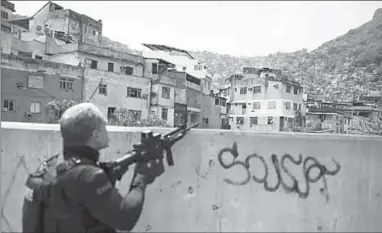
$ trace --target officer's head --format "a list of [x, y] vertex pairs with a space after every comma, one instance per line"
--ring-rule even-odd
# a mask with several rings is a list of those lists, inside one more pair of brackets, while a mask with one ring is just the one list
[[94, 104], [88, 103], [81, 103], [67, 109], [62, 116], [60, 120], [60, 124], [61, 134], [63, 138], [64, 146], [88, 146], [96, 150], [100, 150], [104, 148], [108, 147], [109, 141], [107, 130], [106, 131], [107, 120], [100, 110]]

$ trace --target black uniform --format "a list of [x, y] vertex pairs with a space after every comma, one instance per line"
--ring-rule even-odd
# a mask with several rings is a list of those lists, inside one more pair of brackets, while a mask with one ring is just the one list
[[[54, 212], [50, 215], [54, 220], [55, 224], [46, 229], [48, 233], [50, 228], [57, 228], [52, 230], [56, 232], [115, 232], [114, 229], [130, 231], [135, 225], [138, 220], [142, 210], [144, 199], [146, 185], [143, 181], [144, 177], [141, 175], [135, 175], [130, 191], [125, 197], [121, 196], [117, 189], [113, 186], [102, 169], [97, 166], [99, 156], [98, 152], [88, 147], [78, 147], [76, 148], [67, 148], [64, 152], [66, 162], [58, 167], [57, 182], [52, 189]], [[70, 169], [66, 169], [68, 164], [77, 164]]]

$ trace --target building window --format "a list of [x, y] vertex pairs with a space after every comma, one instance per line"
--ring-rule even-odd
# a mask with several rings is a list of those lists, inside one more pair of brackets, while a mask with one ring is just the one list
[[298, 107], [297, 103], [293, 103], [293, 110], [296, 111], [297, 111]]
[[258, 117], [250, 117], [250, 126], [254, 125], [258, 125]]
[[42, 60], [44, 58], [42, 56], [36, 55], [35, 54], [35, 59]]
[[224, 107], [226, 106], [226, 100], [224, 99], [220, 99], [220, 105]]
[[246, 114], [246, 104], [242, 104], [242, 114]]
[[28, 76], [28, 88], [44, 89], [43, 88], [44, 80], [43, 76], [39, 76], [32, 75]]
[[164, 87], [163, 85], [162, 90], [162, 98], [169, 99], [170, 99], [170, 93], [171, 89], [168, 87]]
[[9, 18], [8, 12], [2, 11], [1, 12], [1, 17], [7, 20], [8, 20], [8, 16]]
[[107, 85], [105, 84], [99, 84], [99, 94], [103, 95], [107, 95]]
[[261, 93], [261, 86], [257, 86], [253, 87], [253, 93], [257, 94], [255, 93]]
[[62, 79], [64, 78], [60, 79], [60, 89], [63, 90], [73, 90], [73, 80], [67, 79]]
[[166, 108], [162, 108], [162, 119], [167, 121], [168, 117], [168, 109]]
[[285, 102], [285, 106], [286, 110], [291, 110], [291, 103], [289, 102]]
[[135, 88], [127, 87], [127, 97], [140, 98], [141, 98], [141, 94], [142, 90], [140, 89]]
[[273, 123], [273, 117], [268, 117], [267, 119], [267, 123], [268, 125], [272, 125]]
[[32, 54], [33, 53], [29, 52], [18, 51], [18, 56], [26, 58], [32, 58]]
[[128, 113], [132, 116], [134, 120], [139, 121], [140, 121], [141, 117], [141, 111], [135, 110], [128, 110]]
[[152, 66], [152, 74], [158, 74], [158, 64], [157, 63], [153, 63]]
[[33, 113], [41, 113], [41, 108], [40, 110], [41, 106], [41, 103], [39, 102], [31, 102], [30, 105], [30, 112]]
[[219, 99], [217, 97], [215, 100], [215, 105], [219, 105]]
[[208, 122], [209, 119], [207, 118], [203, 118], [202, 120], [204, 124], [209, 124], [209, 120]]
[[287, 93], [291, 93], [291, 86], [290, 85], [286, 85], [286, 91]]
[[91, 64], [90, 68], [93, 69], [97, 69], [98, 63], [99, 62], [95, 60], [91, 60]]
[[247, 94], [247, 89], [245, 86], [244, 88], [240, 88], [240, 95], [243, 95]]
[[259, 102], [253, 102], [253, 109], [260, 109], [261, 107], [261, 103]]
[[129, 75], [133, 75], [134, 73], [134, 68], [129, 66], [124, 66], [126, 67], [120, 67], [121, 72], [126, 74]]
[[276, 101], [268, 101], [267, 106], [268, 109], [276, 109]]
[[294, 94], [297, 95], [298, 93], [298, 87], [294, 87]]
[[116, 109], [115, 107], [108, 107], [108, 110], [107, 117], [109, 121], [112, 117], [113, 119], [114, 113]]
[[200, 70], [199, 71], [203, 69], [203, 66], [201, 65], [194, 65], [194, 69], [196, 70]]
[[301, 111], [301, 104], [298, 104], [298, 110]]
[[244, 117], [237, 117], [236, 124], [237, 125], [244, 125]]
[[4, 100], [3, 103], [3, 111], [7, 112], [11, 111], [15, 111], [15, 101], [13, 100]]
[[114, 63], [109, 62], [108, 65], [108, 71], [110, 72], [114, 72]]

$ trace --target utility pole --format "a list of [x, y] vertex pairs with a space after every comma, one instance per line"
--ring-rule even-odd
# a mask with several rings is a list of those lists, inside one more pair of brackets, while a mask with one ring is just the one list
[[88, 100], [88, 102], [92, 99], [96, 92], [99, 88], [99, 87], [102, 83], [103, 82], [103, 78], [102, 78], [95, 89], [92, 94]]

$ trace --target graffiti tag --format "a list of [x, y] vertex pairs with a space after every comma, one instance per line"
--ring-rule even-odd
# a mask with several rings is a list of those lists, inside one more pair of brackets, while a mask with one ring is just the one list
[[[321, 178], [325, 187], [320, 191], [324, 192], [328, 202], [329, 198], [326, 177], [327, 175], [332, 176], [336, 175], [341, 169], [341, 165], [332, 159], [336, 167], [332, 170], [329, 170], [326, 166], [322, 164], [315, 158], [309, 156], [303, 159], [303, 157], [300, 153], [297, 159], [296, 159], [289, 154], [284, 154], [280, 160], [276, 154], [271, 154], [271, 160], [276, 172], [277, 181], [275, 185], [271, 186], [268, 179], [269, 173], [269, 167], [263, 156], [260, 156], [254, 153], [247, 156], [244, 161], [238, 159], [239, 155], [236, 141], [231, 148], [223, 148], [218, 154], [218, 159], [221, 166], [225, 169], [230, 169], [234, 167], [242, 167], [246, 173], [246, 177], [240, 181], [236, 181], [226, 178], [223, 180], [229, 184], [239, 186], [245, 185], [250, 182], [251, 179], [257, 183], [263, 184], [265, 191], [274, 192], [278, 190], [280, 186], [288, 193], [296, 192], [300, 198], [304, 199], [309, 196], [310, 188], [310, 184], [317, 183]], [[302, 164], [303, 176], [306, 186], [305, 190], [302, 190], [297, 179], [289, 170], [286, 166], [286, 160], [297, 166]], [[251, 174], [250, 169], [250, 161], [255, 159], [259, 160], [264, 168], [264, 176], [260, 177]], [[223, 162], [223, 153], [230, 153], [233, 158], [232, 162]], [[287, 184], [284, 180], [281, 174], [282, 170], [292, 181], [292, 184]], [[314, 175], [313, 170], [318, 170], [318, 174]]]

